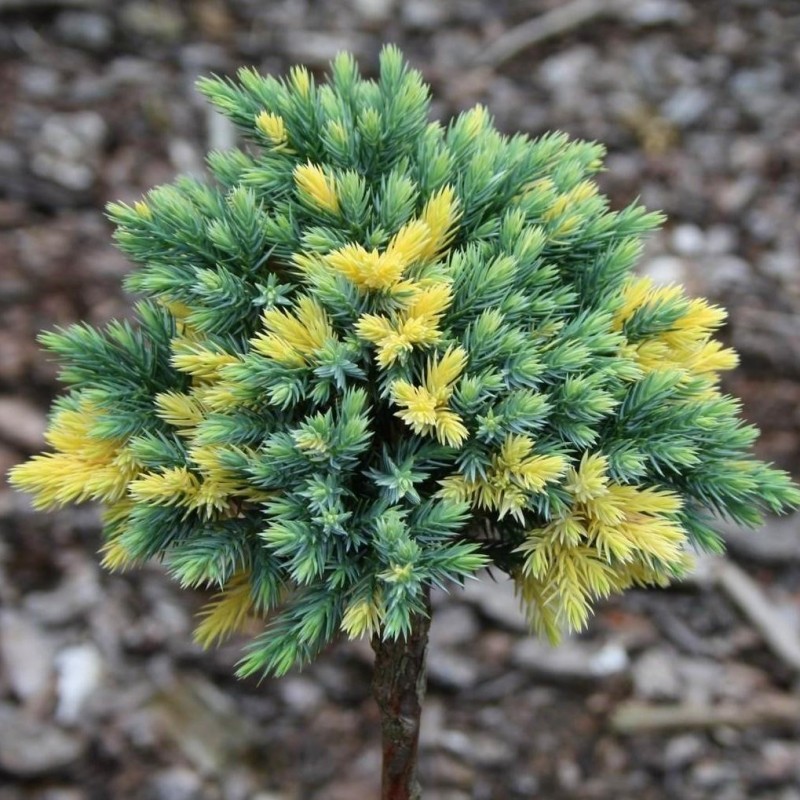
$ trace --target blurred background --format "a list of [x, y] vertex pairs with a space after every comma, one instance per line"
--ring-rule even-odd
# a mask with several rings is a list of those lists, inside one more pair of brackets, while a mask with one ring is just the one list
[[[206, 149], [233, 144], [233, 133], [209, 114], [192, 86], [196, 76], [249, 64], [274, 74], [303, 61], [320, 75], [335, 52], [350, 49], [371, 74], [382, 42], [396, 42], [433, 86], [435, 115], [443, 118], [482, 101], [503, 130], [539, 134], [553, 128], [607, 143], [610, 155], [600, 184], [617, 208], [637, 198], [669, 215], [663, 231], [651, 238], [642, 270], [665, 282], [679, 281], [731, 309], [725, 336], [742, 354], [742, 366], [725, 384], [743, 399], [745, 416], [763, 429], [759, 455], [800, 475], [800, 95], [800, 3], [796, 0], [492, 0], [184, 0], [0, 0], [0, 473], [41, 447], [45, 410], [56, 389], [53, 366], [37, 351], [36, 332], [82, 319], [97, 323], [126, 314], [130, 301], [119, 289], [128, 264], [112, 246], [103, 204], [114, 199], [129, 201], [180, 172], [202, 173]], [[428, 701], [423, 720], [421, 773], [430, 800], [529, 798], [800, 800], [800, 523], [790, 518], [748, 535], [730, 530], [728, 561], [703, 560], [695, 579], [665, 592], [636, 592], [602, 606], [589, 632], [554, 651], [528, 637], [508, 584], [487, 580], [436, 598]], [[369, 690], [371, 652], [365, 643], [336, 646], [311, 668], [280, 681], [238, 682], [232, 676], [238, 643], [204, 655], [191, 642], [192, 617], [204, 598], [170, 585], [157, 565], [121, 577], [106, 575], [97, 566], [98, 525], [92, 508], [38, 516], [0, 481], [0, 800], [366, 800], [376, 796], [379, 770], [378, 725]]]

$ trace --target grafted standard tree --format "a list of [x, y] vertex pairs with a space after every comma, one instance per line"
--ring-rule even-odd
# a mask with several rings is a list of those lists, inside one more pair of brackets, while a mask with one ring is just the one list
[[636, 204], [612, 212], [591, 177], [602, 168], [603, 146], [556, 133], [537, 138], [501, 135], [480, 105], [444, 125], [428, 120], [429, 89], [394, 47], [384, 49], [377, 80], [363, 80], [351, 55], [335, 58], [328, 82], [318, 86], [303, 67], [278, 80], [243, 68], [235, 79], [201, 79], [198, 89], [240, 128], [246, 147], [208, 155], [209, 183], [183, 177], [132, 205], [110, 205], [118, 245], [138, 266], [125, 285], [140, 296], [133, 322], [114, 322], [101, 332], [83, 324], [42, 335], [42, 343], [60, 360], [66, 391], [54, 404], [47, 437], [51, 450], [12, 470], [11, 479], [44, 509], [87, 500], [104, 504], [104, 565], [119, 570], [157, 557], [183, 586], [217, 588], [195, 632], [204, 646], [220, 641], [256, 617], [264, 628], [247, 647], [237, 674], [279, 675], [311, 661], [335, 636], [370, 637], [376, 653], [374, 693], [382, 714], [384, 800], [419, 797], [416, 767], [431, 587], [457, 584], [490, 565], [509, 573], [535, 630], [556, 642], [564, 629], [583, 629], [595, 600], [635, 585], [662, 585], [686, 573], [693, 549], [720, 550], [714, 514], [756, 527], [763, 511], [780, 512], [800, 502], [788, 476], [754, 459], [750, 449], [758, 432], [738, 419], [739, 404], [719, 390], [719, 373], [736, 365], [736, 355], [712, 337], [724, 320], [723, 310], [633, 274], [642, 239], [661, 219]]

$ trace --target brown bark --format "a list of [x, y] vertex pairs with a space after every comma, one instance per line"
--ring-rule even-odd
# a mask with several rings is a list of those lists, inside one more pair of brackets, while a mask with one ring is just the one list
[[382, 800], [420, 800], [421, 792], [417, 777], [417, 763], [421, 713], [426, 687], [425, 661], [430, 623], [430, 603], [426, 597], [427, 615], [414, 617], [411, 631], [407, 639], [385, 640], [376, 635], [371, 642], [376, 655], [372, 685], [373, 693], [381, 714], [383, 762], [382, 775]]

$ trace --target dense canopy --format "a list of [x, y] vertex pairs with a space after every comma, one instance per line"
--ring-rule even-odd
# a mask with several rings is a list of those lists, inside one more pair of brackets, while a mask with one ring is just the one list
[[556, 640], [562, 628], [582, 629], [596, 599], [633, 585], [662, 584], [686, 572], [692, 548], [719, 549], [712, 518], [719, 513], [751, 526], [800, 500], [788, 477], [751, 457], [756, 430], [738, 420], [739, 403], [719, 391], [719, 373], [736, 365], [736, 355], [712, 337], [725, 319], [721, 309], [633, 274], [643, 236], [661, 220], [636, 204], [613, 212], [592, 179], [602, 166], [603, 147], [558, 133], [537, 138], [501, 135], [480, 105], [444, 125], [428, 119], [429, 90], [391, 46], [382, 53], [378, 81], [363, 80], [349, 54], [333, 61], [329, 82], [318, 86], [303, 67], [278, 80], [243, 68], [236, 79], [204, 78], [198, 88], [245, 136], [247, 148], [209, 154], [210, 183], [183, 177], [132, 205], [110, 205], [119, 246], [138, 266], [126, 284], [142, 297], [133, 323], [114, 323], [102, 332], [81, 324], [41, 336], [60, 361], [67, 393], [55, 402], [47, 438], [52, 450], [13, 470], [12, 480], [45, 508], [94, 499], [105, 505], [105, 565], [119, 569], [156, 556], [183, 585], [219, 588], [196, 632], [201, 643], [213, 643], [257, 618], [266, 621], [240, 664], [240, 673], [280, 673], [309, 660], [338, 633], [402, 637], [425, 606], [427, 587], [461, 581], [490, 564], [513, 577], [534, 627]]

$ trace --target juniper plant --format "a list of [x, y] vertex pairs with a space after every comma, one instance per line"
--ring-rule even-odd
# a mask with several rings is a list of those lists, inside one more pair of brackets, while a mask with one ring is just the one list
[[459, 583], [490, 565], [511, 575], [533, 628], [556, 642], [564, 629], [584, 629], [595, 601], [632, 586], [667, 584], [690, 568], [692, 549], [721, 550], [714, 514], [752, 526], [800, 501], [787, 475], [754, 459], [749, 450], [758, 432], [738, 419], [739, 403], [719, 391], [718, 374], [736, 365], [736, 354], [711, 337], [724, 321], [723, 310], [632, 274], [643, 236], [662, 220], [637, 204], [612, 212], [591, 177], [602, 168], [603, 146], [554, 133], [537, 139], [499, 134], [481, 105], [443, 125], [428, 120], [429, 89], [393, 47], [383, 50], [378, 81], [363, 80], [349, 54], [334, 59], [328, 83], [318, 86], [302, 67], [280, 81], [243, 68], [236, 79], [202, 78], [198, 89], [243, 132], [248, 148], [209, 154], [210, 184], [187, 178], [151, 191], [141, 203], [109, 205], [118, 245], [138, 266], [125, 285], [142, 296], [133, 322], [114, 322], [101, 332], [83, 324], [41, 335], [42, 344], [60, 360], [67, 392], [54, 403], [47, 440], [54, 450], [12, 470], [12, 481], [44, 508], [91, 500], [104, 504], [104, 565], [117, 570], [157, 557], [184, 587], [216, 587], [195, 634], [203, 646], [218, 642], [257, 618], [264, 622], [239, 664], [238, 675], [280, 675], [313, 659], [335, 636], [370, 637], [376, 653], [375, 694], [384, 719], [384, 798], [417, 797], [415, 762], [431, 587]]

